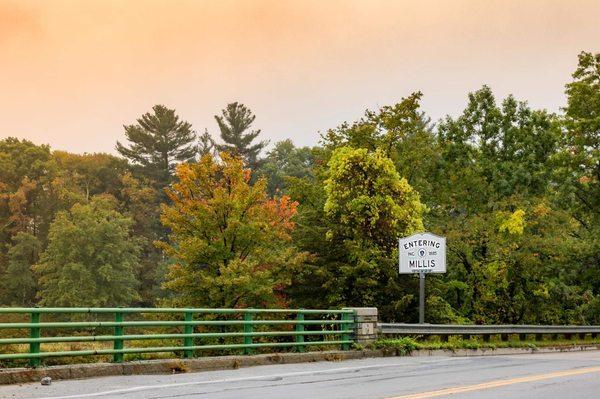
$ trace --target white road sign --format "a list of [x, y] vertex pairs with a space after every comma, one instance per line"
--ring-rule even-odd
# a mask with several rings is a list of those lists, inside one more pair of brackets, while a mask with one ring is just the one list
[[429, 233], [422, 233], [399, 239], [399, 270], [400, 274], [425, 273], [446, 273], [446, 238]]

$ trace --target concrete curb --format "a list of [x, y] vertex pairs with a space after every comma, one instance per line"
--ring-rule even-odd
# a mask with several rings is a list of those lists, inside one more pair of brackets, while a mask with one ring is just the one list
[[166, 359], [128, 362], [120, 363], [94, 363], [44, 367], [35, 369], [25, 368], [4, 369], [0, 370], [0, 385], [15, 384], [40, 381], [44, 377], [48, 376], [55, 380], [77, 379], [106, 376], [147, 374], [166, 374], [233, 369], [262, 365], [299, 363], [325, 361], [336, 361], [384, 356], [382, 351], [326, 351], [322, 352], [292, 353], [283, 353], [242, 356], [226, 356], [186, 359]]
[[[124, 363], [97, 363], [56, 366], [34, 369], [25, 368], [7, 369], [0, 370], [0, 385], [17, 384], [33, 382], [38, 382], [44, 377], [50, 377], [54, 380], [78, 379], [107, 376], [153, 374], [166, 374], [233, 369], [262, 365], [285, 364], [325, 361], [339, 361], [355, 359], [379, 357], [400, 356], [394, 349], [373, 350], [331, 351], [322, 352], [266, 354], [246, 356], [228, 356], [187, 359], [168, 359], [128, 362]], [[510, 355], [521, 354], [571, 352], [595, 350], [600, 350], [600, 345], [580, 345], [576, 346], [551, 347], [534, 349], [530, 348], [462, 349], [453, 351], [447, 350], [423, 350], [413, 351], [409, 356], [417, 357], [428, 356], [449, 356], [453, 357]]]
[[566, 352], [575, 352], [600, 350], [600, 345], [577, 345], [575, 346], [561, 346], [534, 348], [497, 348], [493, 349], [489, 348], [477, 349], [460, 349], [452, 351], [450, 350], [420, 350], [412, 352], [409, 356], [415, 357], [426, 356], [447, 356], [452, 357], [487, 356], [512, 355], [527, 354], [559, 353]]

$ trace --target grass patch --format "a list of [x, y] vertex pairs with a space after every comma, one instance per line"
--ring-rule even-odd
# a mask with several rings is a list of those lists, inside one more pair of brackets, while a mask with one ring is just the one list
[[[408, 355], [416, 350], [446, 350], [450, 351], [483, 349], [490, 350], [501, 348], [525, 348], [533, 350], [545, 347], [557, 347], [566, 348], [583, 345], [597, 345], [600, 349], [600, 338], [592, 338], [588, 335], [585, 340], [575, 336], [570, 341], [561, 336], [556, 340], [547, 335], [543, 341], [527, 339], [519, 340], [517, 335], [511, 335], [509, 341], [502, 341], [499, 336], [492, 336], [490, 341], [486, 342], [479, 336], [473, 336], [469, 339], [465, 339], [461, 336], [450, 336], [448, 341], [441, 341], [439, 337], [407, 336], [382, 339], [368, 345], [352, 344], [351, 348], [355, 350], [372, 349], [381, 349], [388, 353], [402, 356]], [[108, 349], [112, 348], [113, 343], [109, 341], [103, 342], [95, 341], [93, 342], [54, 343], [45, 343], [41, 345], [42, 352], [59, 352]], [[113, 355], [97, 355], [93, 356], [76, 356], [50, 357], [42, 359], [42, 366], [102, 362], [109, 362], [113, 360]], [[125, 348], [138, 348], [179, 346], [183, 343], [181, 339], [146, 339], [146, 340], [125, 341]], [[133, 353], [124, 355], [124, 361], [159, 359], [174, 359], [183, 357], [183, 350], [169, 352]], [[213, 356], [243, 354], [243, 349], [234, 348], [228, 349], [221, 349], [199, 350], [194, 351], [194, 357], [209, 357]], [[227, 338], [194, 339], [194, 344], [201, 345], [236, 343], [243, 342], [241, 337]], [[299, 348], [295, 347], [252, 348], [251, 354], [283, 352], [300, 352]], [[0, 345], [0, 353], [28, 353], [29, 345]], [[339, 350], [341, 346], [324, 343], [317, 345], [305, 345], [305, 351], [316, 351]], [[27, 360], [0, 360], [0, 368], [20, 367], [28, 364]], [[284, 342], [291, 341], [291, 337], [267, 337], [261, 338], [255, 337], [254, 342]], [[176, 332], [176, 330], [154, 329], [152, 333], [161, 333]], [[96, 331], [97, 334], [111, 333], [107, 331]], [[141, 333], [133, 329], [131, 333]], [[532, 338], [535, 336], [531, 335], [524, 338]], [[320, 336], [313, 338], [320, 341]]]
[[[85, 350], [93, 350], [112, 349], [113, 341], [92, 341], [87, 342], [41, 343], [41, 352], [71, 352]], [[113, 361], [113, 355], [88, 355], [84, 356], [43, 357], [41, 361], [41, 366], [64, 365], [103, 362], [109, 362]], [[183, 344], [182, 339], [147, 339], [143, 340], [129, 340], [124, 343], [124, 348], [144, 348], [177, 347]], [[123, 361], [130, 361], [164, 359], [178, 359], [183, 358], [184, 350], [177, 350], [173, 351], [138, 353], [126, 353], [123, 357]], [[195, 350], [193, 356], [197, 358], [230, 355], [244, 355], [244, 348], [219, 348], [205, 350]], [[263, 354], [287, 352], [300, 352], [300, 348], [293, 346], [275, 347], [259, 347], [251, 349], [251, 354]], [[194, 345], [235, 344], [243, 344], [243, 337], [228, 338], [219, 343], [217, 338], [194, 340]], [[327, 344], [327, 337], [323, 344], [315, 345], [307, 345], [303, 348], [306, 352], [313, 351], [321, 351], [340, 350], [340, 344]], [[29, 349], [28, 343], [18, 345], [0, 345], [0, 353], [28, 353]], [[0, 360], [0, 368], [27, 367], [28, 359], [16, 359], [14, 360]], [[254, 337], [254, 343], [294, 342], [288, 337], [264, 338]], [[307, 339], [307, 343], [312, 342]]]
[[381, 339], [369, 345], [368, 349], [380, 349], [393, 352], [397, 355], [408, 355], [416, 350], [447, 350], [454, 351], [464, 349], [487, 349], [492, 350], [500, 348], [525, 348], [534, 350], [545, 347], [557, 347], [566, 348], [584, 345], [600, 345], [600, 339], [552, 340], [534, 341], [522, 340], [510, 340], [506, 341], [496, 340], [490, 340], [490, 342], [486, 342], [478, 338], [474, 338], [466, 340], [460, 337], [450, 336], [448, 341], [434, 340], [423, 340], [413, 337], [404, 337], [388, 339]]

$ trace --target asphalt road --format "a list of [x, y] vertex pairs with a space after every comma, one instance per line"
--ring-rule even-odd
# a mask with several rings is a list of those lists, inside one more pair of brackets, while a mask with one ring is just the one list
[[318, 398], [337, 399], [416, 399], [439, 398], [465, 399], [518, 398], [537, 399], [600, 398], [600, 351], [547, 354], [478, 357], [415, 357], [367, 359], [339, 362], [324, 362], [303, 364], [262, 366], [235, 370], [156, 376], [119, 376], [70, 381], [54, 381], [51, 386], [42, 386], [38, 383], [15, 386], [0, 386], [0, 398], [36, 398], [69, 399], [73, 398], [180, 399], [198, 398], [207, 399], [251, 398], [270, 399]]

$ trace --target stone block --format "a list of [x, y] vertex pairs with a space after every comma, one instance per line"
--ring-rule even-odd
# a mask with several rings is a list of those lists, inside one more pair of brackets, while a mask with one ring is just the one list
[[345, 310], [350, 309], [354, 311], [355, 318], [354, 319], [354, 338], [357, 343], [362, 344], [366, 344], [375, 341], [377, 338], [377, 332], [378, 312], [377, 308], [369, 307], [365, 308], [345, 308]]

